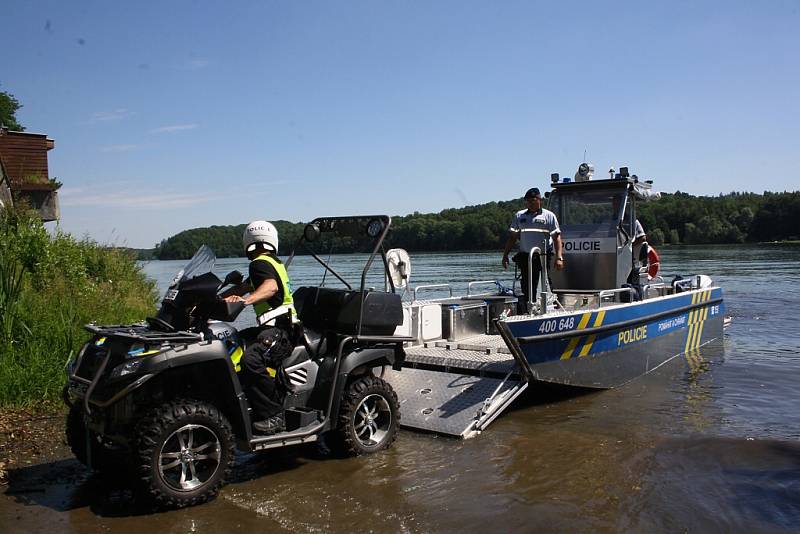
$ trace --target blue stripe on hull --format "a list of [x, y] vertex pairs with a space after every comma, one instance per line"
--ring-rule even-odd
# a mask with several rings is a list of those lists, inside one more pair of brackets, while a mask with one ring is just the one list
[[[533, 371], [543, 380], [592, 387], [612, 387], [644, 373], [681, 353], [695, 349], [709, 340], [721, 336], [724, 302], [709, 303], [722, 299], [722, 288], [715, 289], [694, 291], [655, 300], [549, 318], [537, 318], [526, 321], [507, 321], [507, 325], [514, 338], [529, 337], [533, 340], [520, 346]], [[607, 326], [613, 327], [597, 334], [536, 342], [535, 336], [559, 333], [567, 333]], [[660, 313], [659, 318], [648, 322], [637, 323], [636, 318], [644, 318]], [[582, 361], [595, 362], [588, 373], [575, 371], [587, 367]], [[614, 323], [634, 322], [619, 328], [613, 328]], [[610, 371], [602, 369], [600, 362], [610, 363]], [[689, 306], [694, 306], [690, 311], [676, 311]], [[653, 354], [656, 348], [664, 354]]]

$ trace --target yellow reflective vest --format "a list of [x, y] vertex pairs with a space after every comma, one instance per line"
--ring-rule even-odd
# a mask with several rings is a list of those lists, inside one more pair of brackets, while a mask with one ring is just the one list
[[[275, 270], [278, 274], [283, 292], [283, 300], [280, 306], [273, 309], [267, 301], [262, 301], [252, 304], [256, 315], [257, 323], [261, 326], [273, 324], [277, 317], [287, 314], [291, 311], [292, 322], [297, 322], [296, 313], [293, 303], [292, 291], [287, 272], [284, 265], [273, 257], [267, 254], [262, 254], [252, 261], [257, 261], [262, 260], [268, 262]], [[251, 288], [253, 292], [257, 289], [253, 286], [251, 280]]]

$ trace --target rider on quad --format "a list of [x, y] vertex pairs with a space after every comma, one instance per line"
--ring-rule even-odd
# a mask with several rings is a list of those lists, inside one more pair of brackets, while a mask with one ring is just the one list
[[285, 431], [285, 425], [281, 391], [275, 377], [276, 370], [280, 365], [281, 361], [291, 354], [293, 348], [292, 335], [292, 326], [297, 319], [292, 296], [292, 289], [286, 269], [278, 257], [278, 232], [274, 225], [266, 221], [258, 220], [248, 224], [243, 233], [243, 244], [246, 255], [250, 261], [248, 280], [226, 292], [225, 300], [230, 303], [241, 302], [246, 305], [253, 305], [258, 326], [250, 335], [257, 339], [248, 345], [241, 362], [240, 379], [253, 411], [253, 428], [256, 434], [267, 435]]

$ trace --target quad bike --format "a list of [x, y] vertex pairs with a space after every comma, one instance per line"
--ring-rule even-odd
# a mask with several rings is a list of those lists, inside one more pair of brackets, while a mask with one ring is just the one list
[[145, 323], [129, 325], [86, 326], [92, 337], [69, 364], [65, 400], [70, 407], [66, 427], [67, 440], [78, 460], [107, 476], [128, 477], [141, 493], [161, 507], [184, 507], [213, 499], [230, 474], [234, 461], [234, 450], [255, 451], [315, 441], [325, 433], [346, 452], [357, 455], [387, 449], [397, 437], [400, 412], [396, 393], [380, 376], [387, 366], [400, 370], [405, 358], [403, 343], [411, 339], [392, 335], [402, 320], [401, 299], [390, 281], [383, 292], [365, 288], [366, 273], [378, 254], [388, 272], [389, 266], [382, 244], [392, 222], [388, 216], [319, 218], [309, 223], [297, 245], [307, 247], [326, 233], [367, 238], [374, 245], [356, 290], [311, 250], [313, 256], [346, 287], [300, 287], [293, 294], [299, 321], [294, 326], [295, 349], [278, 367], [276, 377], [284, 394], [285, 431], [269, 436], [252, 432], [250, 406], [236, 373], [249, 339], [230, 324], [243, 309], [242, 303], [228, 303], [219, 296], [225, 288], [242, 283], [241, 272], [230, 272], [222, 282], [211, 272], [216, 257], [205, 245], [175, 277], [162, 302], [158, 314]]

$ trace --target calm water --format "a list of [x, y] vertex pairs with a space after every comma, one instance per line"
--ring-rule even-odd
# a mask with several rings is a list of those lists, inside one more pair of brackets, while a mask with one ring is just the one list
[[[235, 478], [214, 502], [195, 509], [141, 516], [129, 510], [126, 498], [96, 490], [98, 482], [83, 475], [66, 482], [62, 507], [40, 503], [41, 520], [59, 521], [60, 530], [91, 531], [109, 528], [122, 533], [157, 527], [162, 532], [213, 531], [231, 528], [296, 532], [363, 531], [388, 532], [513, 531], [796, 531], [800, 524], [800, 338], [793, 320], [800, 300], [800, 247], [764, 247], [664, 249], [661, 260], [666, 272], [707, 273], [725, 290], [727, 314], [734, 318], [722, 341], [701, 348], [701, 363], [679, 359], [619, 389], [580, 395], [549, 391], [532, 391], [477, 438], [465, 441], [403, 430], [391, 451], [361, 458], [335, 459], [313, 446], [239, 457]], [[511, 283], [498, 254], [433, 254], [412, 256], [412, 285], [497, 278]], [[295, 286], [318, 283], [322, 274], [309, 258], [297, 258], [290, 270]], [[143, 269], [164, 288], [182, 262], [150, 262]], [[363, 256], [341, 256], [335, 262], [345, 273], [359, 269]], [[216, 271], [222, 275], [234, 268], [247, 272], [242, 260], [220, 260]], [[376, 275], [369, 284], [383, 286]]]

